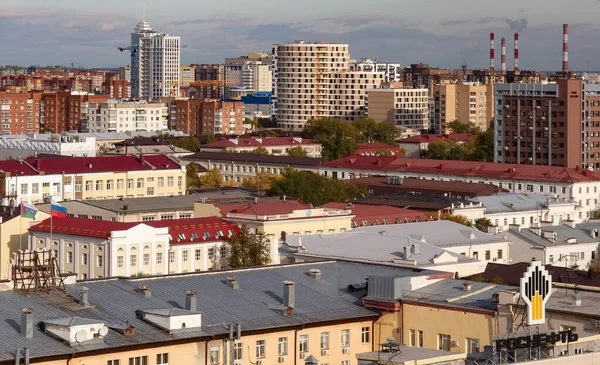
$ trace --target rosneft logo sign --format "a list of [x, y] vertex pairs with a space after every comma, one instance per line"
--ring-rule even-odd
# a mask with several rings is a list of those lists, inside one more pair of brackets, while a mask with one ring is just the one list
[[541, 324], [545, 323], [545, 310], [546, 304], [551, 294], [551, 289], [552, 281], [551, 277], [539, 261], [534, 261], [528, 269], [523, 278], [521, 278], [521, 284], [520, 288], [521, 292], [521, 297], [527, 305], [527, 325], [533, 325]]

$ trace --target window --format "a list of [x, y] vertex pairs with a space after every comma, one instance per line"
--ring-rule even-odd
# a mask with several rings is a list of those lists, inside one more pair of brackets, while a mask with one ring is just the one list
[[170, 251], [169, 254], [169, 263], [174, 263], [175, 261], [175, 253], [174, 251]]
[[553, 264], [554, 263], [554, 259], [553, 255], [549, 255], [549, 264]]
[[101, 180], [96, 180], [96, 188], [95, 186], [96, 191], [101, 191], [103, 188], [103, 181]]
[[322, 332], [320, 338], [320, 348], [323, 349], [329, 349], [329, 332]]
[[161, 215], [161, 220], [172, 220], [174, 219], [174, 215], [172, 214], [167, 214], [165, 215]]
[[478, 339], [467, 338], [467, 353], [473, 353], [480, 352], [480, 343]]
[[157, 252], [159, 253], [156, 253], [156, 264], [162, 264], [163, 256], [161, 252]]
[[219, 347], [217, 346], [215, 346], [210, 348], [210, 364], [213, 365], [218, 364], [220, 356], [219, 355]]
[[409, 346], [415, 346], [416, 344], [417, 339], [416, 338], [416, 331], [414, 329], [410, 329], [409, 332], [409, 337], [410, 335], [409, 342]]
[[418, 333], [418, 347], [423, 347], [424, 338], [423, 331], [419, 330]]
[[37, 183], [33, 183], [32, 186], [32, 194], [39, 194], [39, 184]]
[[75, 184], [75, 192], [81, 192], [82, 190], [82, 182], [80, 181], [76, 181]]
[[120, 365], [120, 360], [108, 360], [107, 363], [107, 365]]
[[83, 253], [81, 257], [81, 264], [83, 265], [87, 265], [88, 263], [88, 255], [87, 253]]
[[133, 254], [135, 255], [130, 255], [130, 266], [133, 267], [137, 266], [137, 255]]
[[122, 190], [124, 185], [124, 180], [122, 179], [117, 179], [117, 183], [116, 186], [117, 190]]
[[133, 179], [127, 179], [127, 189], [132, 189], [134, 184]]
[[212, 247], [208, 249], [208, 257], [210, 260], [214, 260], [215, 258], [215, 249], [216, 248]]
[[160, 187], [164, 187], [164, 177], [158, 177], [157, 180], [157, 187], [162, 188]]
[[223, 259], [227, 258], [227, 246], [221, 246], [219, 250], [220, 252], [220, 258]]
[[438, 350], [449, 351], [450, 351], [451, 347], [450, 339], [450, 335], [444, 334], [438, 334]]
[[92, 186], [93, 182], [91, 181], [86, 181], [85, 184], [85, 191], [90, 192], [88, 191], [92, 191]]
[[239, 342], [236, 342], [234, 345], [234, 360], [242, 360], [242, 354], [243, 344]]
[[142, 178], [138, 178], [137, 181], [137, 188], [143, 188], [144, 186], [144, 179]]
[[96, 267], [100, 268], [101, 267], [103, 266], [103, 256], [96, 256]]
[[148, 177], [147, 179], [147, 183], [154, 183], [154, 178], [152, 177]]
[[142, 219], [143, 222], [152, 221], [156, 220], [155, 219], [155, 216], [143, 216]]
[[489, 250], [486, 250], [485, 253], [485, 260], [488, 260], [488, 262], [491, 258], [491, 254]]
[[264, 358], [265, 356], [265, 340], [260, 340], [256, 341], [256, 358]]
[[361, 332], [361, 343], [364, 344], [370, 343], [370, 327], [362, 327]]
[[169, 187], [173, 187], [174, 185], [174, 179], [171, 175], [170, 177], [167, 177], [167, 186]]
[[478, 253], [479, 252], [475, 251], [472, 253], [473, 259], [478, 260]]
[[150, 264], [150, 254], [144, 254], [143, 257], [143, 265], [146, 266]]
[[350, 361], [348, 360], [342, 360], [341, 363], [341, 365], [350, 365]]
[[585, 259], [585, 255], [584, 252], [581, 252], [580, 255], [580, 260], [584, 260]]
[[117, 266], [118, 268], [122, 268], [124, 265], [124, 257], [122, 256], [117, 256]]
[[307, 352], [308, 350], [308, 335], [300, 335], [299, 338], [299, 352]]
[[183, 251], [182, 252], [182, 262], [187, 262], [189, 257], [189, 251], [185, 250]]
[[183, 214], [179, 214], [179, 218], [182, 219], [188, 219], [192, 218], [192, 213], [185, 213]]
[[278, 339], [278, 355], [281, 356], [287, 355], [288, 351], [287, 341], [287, 337], [282, 337]]
[[497, 254], [497, 259], [502, 259], [503, 257], [503, 251], [502, 249], [498, 249]]
[[157, 354], [157, 365], [168, 365], [169, 361], [169, 355], [168, 353], [164, 353], [162, 354]]
[[178, 176], [178, 187], [181, 188], [182, 186], [183, 180], [182, 176]]
[[73, 252], [67, 252], [66, 262], [69, 264], [73, 262]]
[[113, 190], [114, 188], [114, 180], [107, 180], [106, 185], [106, 189], [109, 190]]
[[129, 358], [129, 365], [147, 365], [149, 364], [148, 360], [148, 356], [142, 356], [138, 357], [135, 357]]
[[350, 344], [350, 331], [349, 329], [345, 329], [341, 331], [341, 346], [344, 347], [348, 347]]
[[154, 195], [154, 188], [152, 187], [148, 187], [147, 190], [147, 195], [150, 196]]

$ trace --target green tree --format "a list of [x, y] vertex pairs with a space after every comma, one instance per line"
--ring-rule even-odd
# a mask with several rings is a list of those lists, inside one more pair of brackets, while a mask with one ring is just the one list
[[171, 145], [190, 151], [195, 152], [197, 151], [200, 145], [199, 141], [195, 138], [191, 137], [182, 137], [175, 140], [171, 141]]
[[240, 185], [242, 187], [258, 189], [266, 191], [270, 189], [273, 181], [279, 176], [265, 171], [261, 171], [254, 177], [244, 179]]
[[446, 124], [446, 129], [452, 132], [453, 133], [475, 133], [479, 132], [479, 128], [474, 125], [475, 124], [469, 123], [464, 123], [458, 120], [454, 120], [447, 123]]
[[205, 137], [204, 144], [208, 144], [211, 143], [216, 142], [216, 139], [214, 135], [212, 134], [206, 134]]
[[388, 123], [379, 123], [377, 129], [377, 136], [376, 141], [382, 143], [390, 145], [396, 145], [396, 140], [400, 139], [400, 131], [394, 124]]
[[489, 162], [493, 161], [494, 157], [494, 129], [492, 124], [487, 130], [482, 132], [478, 132], [476, 136], [473, 140], [474, 146], [472, 159], [478, 161], [482, 161]]
[[204, 188], [217, 188], [221, 187], [223, 182], [221, 173], [216, 167], [199, 176], [198, 180], [200, 185], [200, 186]]
[[199, 187], [201, 184], [199, 180], [199, 165], [195, 163], [191, 162], [186, 167], [186, 186], [188, 189], [191, 188]]
[[491, 220], [490, 220], [487, 218], [480, 218], [476, 220], [475, 219], [474, 226], [475, 228], [483, 232], [487, 233], [488, 231], [488, 226], [489, 228], [492, 224]]
[[423, 153], [424, 156], [431, 159], [452, 160], [460, 160], [467, 159], [468, 155], [467, 155], [463, 146], [454, 140], [437, 140], [429, 143], [428, 146], [427, 151]]
[[395, 141], [400, 137], [400, 131], [394, 124], [388, 123], [378, 123], [369, 118], [363, 118], [353, 122], [352, 124], [357, 132], [357, 137], [356, 142], [363, 143], [379, 142], [391, 145], [395, 145]]
[[314, 137], [322, 146], [322, 157], [329, 160], [336, 159], [350, 155], [357, 149], [356, 142], [358, 134], [356, 129], [348, 122], [342, 120], [330, 118], [324, 118], [309, 121], [305, 129], [305, 133]]
[[296, 146], [291, 148], [287, 152], [289, 156], [298, 157], [307, 157], [308, 155], [308, 153], [300, 146]]
[[312, 204], [318, 206], [332, 201], [339, 202], [346, 202], [369, 195], [365, 186], [353, 184], [346, 184], [341, 181], [332, 179], [309, 171], [300, 171], [289, 168], [283, 172], [281, 177], [272, 181], [271, 187], [268, 191], [270, 195], [274, 195], [281, 196], [285, 195], [298, 198], [303, 202]]
[[256, 148], [253, 150], [249, 152], [255, 154], [268, 155], [269, 153], [269, 151], [264, 147], [260, 146]]
[[267, 245], [268, 241], [266, 237], [261, 233], [257, 234], [251, 233], [246, 225], [241, 225], [239, 234], [230, 236], [227, 240], [228, 248], [228, 263], [231, 268], [235, 268], [266, 265], [271, 263], [271, 260]]
[[276, 118], [273, 117], [269, 118], [257, 118], [256, 120], [256, 124], [257, 128], [262, 128], [260, 129], [269, 128], [275, 128], [277, 127], [277, 123]]
[[446, 220], [461, 224], [467, 226], [471, 227], [472, 225], [471, 223], [465, 216], [459, 215], [445, 214], [440, 215], [440, 220]]

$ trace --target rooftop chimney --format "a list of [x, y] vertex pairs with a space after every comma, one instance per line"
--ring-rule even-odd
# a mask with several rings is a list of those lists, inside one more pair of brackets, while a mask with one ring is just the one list
[[20, 335], [26, 338], [32, 338], [33, 336], [33, 310], [29, 308], [25, 308], [22, 310], [21, 321]]
[[151, 291], [150, 291], [148, 286], [146, 285], [141, 285], [140, 288], [140, 290], [145, 297], [150, 297], [151, 295]]
[[231, 276], [227, 277], [227, 285], [232, 288], [235, 289], [239, 289], [239, 284], [236, 276]]
[[581, 301], [581, 294], [580, 294], [576, 292], [576, 293], [573, 294], [572, 299], [572, 304], [576, 306], [581, 306], [582, 302]]
[[506, 40], [507, 39], [503, 38], [501, 40], [501, 75], [506, 75]]
[[514, 35], [514, 71], [518, 71], [519, 69], [519, 51], [518, 47], [519, 35], [520, 34], [516, 33]]
[[312, 269], [311, 269], [309, 273], [310, 273], [310, 277], [314, 279], [320, 280], [321, 278], [321, 270], [316, 268]]
[[490, 72], [494, 72], [495, 70], [495, 44], [494, 46], [495, 39], [495, 35], [494, 33], [490, 33]]
[[284, 281], [283, 305], [289, 308], [294, 308], [295, 306], [295, 282], [290, 280], [289, 280]]
[[85, 307], [89, 306], [88, 292], [88, 288], [86, 287], [84, 287], [80, 293], [79, 298], [79, 303], [80, 305]]
[[471, 291], [472, 287], [472, 284], [468, 282], [464, 282], [466, 283], [463, 283], [463, 290], [466, 291]]
[[564, 72], [568, 72], [569, 68], [568, 63], [568, 24], [563, 24], [563, 54], [562, 71]]
[[190, 290], [186, 290], [186, 305], [185, 309], [189, 311], [197, 311], [197, 294], [195, 290], [189, 289]]

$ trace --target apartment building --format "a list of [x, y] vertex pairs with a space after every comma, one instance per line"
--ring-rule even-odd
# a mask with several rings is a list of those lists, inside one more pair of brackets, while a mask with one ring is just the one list
[[194, 99], [216, 99], [218, 100], [223, 99], [225, 94], [224, 91], [223, 81], [213, 80], [207, 81], [196, 81], [190, 82], [189, 86], [187, 89], [185, 96]]
[[159, 131], [168, 130], [168, 105], [164, 103], [151, 103], [139, 101], [133, 102], [117, 100], [108, 100], [106, 103], [89, 103], [87, 130], [85, 132], [95, 133], [112, 132], [149, 131]]
[[171, 108], [172, 128], [190, 135], [212, 135], [216, 134], [233, 135], [238, 135], [243, 134], [243, 124], [244, 120], [243, 103], [231, 101], [222, 101], [202, 99], [178, 99], [171, 102]]
[[84, 200], [179, 195], [185, 195], [185, 169], [175, 161], [163, 155], [136, 156], [49, 158], [34, 158], [22, 160], [8, 160], [0, 161], [0, 180], [2, 188], [0, 192], [3, 204], [16, 206], [23, 201], [36, 203], [51, 198], [58, 201], [75, 199]]
[[237, 87], [241, 87], [255, 91], [262, 92], [268, 92], [272, 91], [273, 72], [271, 71], [269, 56], [267, 53], [253, 53], [237, 58], [225, 58], [224, 73], [225, 78], [224, 82], [226, 90], [226, 96], [230, 99], [229, 89]]
[[571, 168], [581, 167], [599, 171], [600, 164], [600, 85], [583, 83], [580, 78], [572, 74], [559, 74], [553, 83], [531, 83], [494, 85], [496, 111], [495, 128], [496, 132], [495, 145], [495, 162], [501, 162], [540, 165], [563, 166]]
[[108, 84], [106, 88], [106, 93], [113, 99], [127, 99], [131, 97], [131, 85], [129, 81], [119, 80], [111, 80]]
[[78, 279], [137, 275], [141, 273], [145, 275], [159, 275], [211, 270], [227, 267], [227, 252], [226, 239], [239, 232], [238, 227], [219, 218], [194, 218], [179, 220], [164, 220], [127, 223], [68, 217], [54, 220], [47, 219], [30, 227], [30, 249], [53, 250], [58, 260], [58, 265], [62, 273], [74, 273]]
[[190, 66], [195, 66], [195, 81], [225, 81], [224, 70], [224, 66], [221, 64], [193, 64]]
[[440, 181], [454, 181], [489, 184], [493, 184], [509, 192], [518, 193], [533, 193], [550, 195], [577, 202], [582, 208], [584, 218], [590, 218], [598, 208], [598, 201], [600, 197], [600, 173], [580, 168], [571, 169], [565, 167], [499, 163], [490, 163], [471, 161], [459, 161], [437, 160], [390, 157], [352, 156], [346, 158], [325, 162], [318, 167], [322, 174], [338, 179], [352, 179], [358, 177], [378, 175], [391, 176], [402, 178], [416, 178]]
[[40, 116], [40, 131], [44, 132], [49, 131], [53, 133], [59, 133], [69, 131], [77, 131], [81, 132], [84, 127], [85, 129], [89, 119], [88, 112], [90, 103], [105, 103], [110, 99], [109, 95], [96, 95], [80, 92], [57, 92], [53, 93], [43, 93], [42, 96]]
[[181, 87], [185, 87], [190, 85], [190, 83], [195, 81], [195, 66], [191, 65], [181, 65], [180, 68], [180, 81], [181, 79], [180, 85]]
[[130, 65], [126, 65], [128, 66], [119, 67], [119, 80], [123, 81], [127, 81], [131, 83], [131, 67]]
[[335, 44], [322, 42], [308, 43], [297, 41], [293, 43], [273, 46], [273, 94], [274, 112], [280, 126], [287, 129], [301, 130], [309, 120], [328, 117], [335, 117], [349, 120], [353, 120], [364, 116], [366, 89], [379, 86], [385, 74], [376, 72], [350, 71], [349, 64], [349, 48], [347, 44]]
[[372, 119], [380, 123], [391, 123], [399, 127], [420, 130], [425, 130], [429, 128], [429, 98], [427, 89], [414, 89], [394, 88], [392, 84], [390, 87], [378, 89], [371, 89], [367, 90], [367, 116]]
[[180, 56], [181, 42], [180, 37], [154, 32], [147, 22], [143, 21], [137, 24], [131, 36], [131, 71], [132, 97], [147, 99], [157, 99], [161, 97], [174, 97], [179, 96], [180, 74]]
[[382, 72], [384, 75], [383, 82], [398, 82], [402, 81], [402, 66], [398, 63], [383, 63], [376, 60], [370, 59], [361, 59], [356, 62], [350, 62], [350, 69], [353, 70], [371, 72]]
[[199, 152], [251, 152], [258, 148], [263, 148], [267, 150], [270, 155], [283, 156], [288, 154], [289, 149], [299, 147], [307, 153], [307, 157], [317, 158], [321, 158], [321, 144], [311, 139], [304, 139], [300, 137], [266, 137], [262, 138], [240, 138], [226, 139], [202, 145]]
[[494, 96], [493, 85], [484, 85], [476, 83], [463, 83], [461, 84], [446, 84], [436, 85], [434, 88], [435, 112], [432, 118], [436, 133], [442, 134], [453, 132], [446, 129], [446, 123], [456, 120], [474, 125], [483, 131], [487, 130], [489, 124], [494, 116]]
[[14, 93], [0, 92], [0, 134], [4, 135], [23, 134], [33, 132], [39, 132], [40, 128], [40, 123], [41, 101], [42, 97], [41, 93]]

